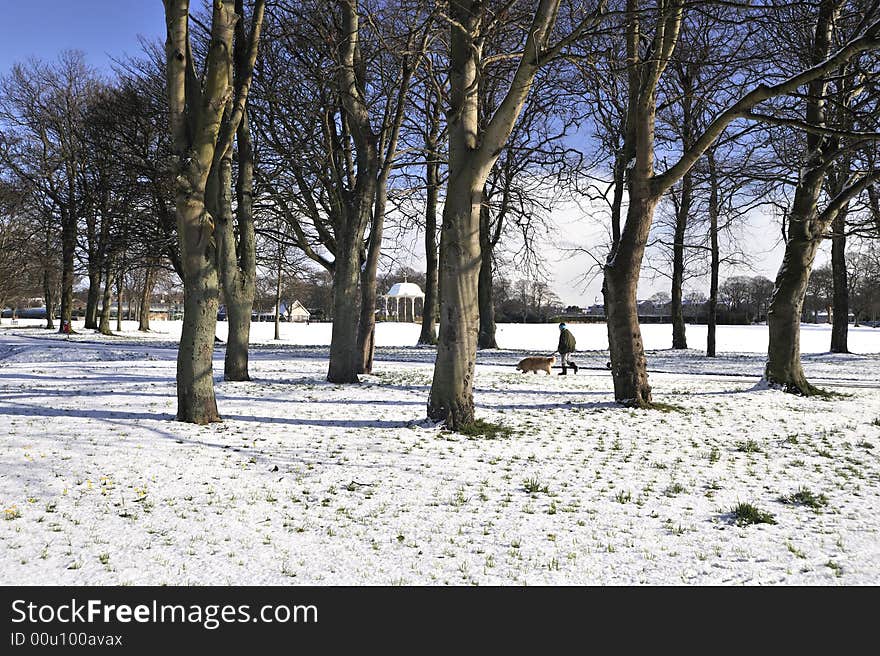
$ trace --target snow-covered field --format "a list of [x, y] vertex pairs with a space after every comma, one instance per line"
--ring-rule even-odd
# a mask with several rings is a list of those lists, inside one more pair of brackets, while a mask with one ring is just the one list
[[[828, 327], [803, 326], [807, 374], [842, 396], [806, 399], [756, 387], [766, 347], [766, 326], [719, 327], [720, 359], [708, 360], [698, 352], [654, 351], [670, 346], [669, 326], [643, 326], [656, 400], [669, 405], [665, 410], [633, 411], [613, 404], [603, 325], [574, 325], [585, 370], [568, 377], [517, 374], [511, 365], [527, 352], [549, 352], [555, 348], [556, 326], [500, 325], [498, 350], [478, 355], [476, 399], [479, 417], [508, 426], [512, 434], [492, 439], [457, 436], [423, 422], [434, 350], [414, 347], [417, 325], [379, 324], [376, 371], [357, 387], [325, 383], [328, 325], [282, 324], [282, 342], [272, 341], [272, 324], [253, 324], [252, 383], [222, 382], [222, 344], [214, 366], [223, 424], [201, 427], [175, 423], [174, 351], [179, 324], [155, 324], [157, 333], [139, 336], [128, 323], [122, 337], [76, 334], [70, 340], [22, 325], [10, 330], [8, 319], [0, 333], [0, 420], [4, 436], [0, 459], [0, 577], [1, 584], [500, 584], [695, 583], [880, 584], [880, 329], [852, 329], [852, 356], [827, 355]], [[736, 525], [730, 511], [744, 501], [772, 514], [775, 524]], [[812, 491], [818, 508], [780, 501], [800, 489]], [[702, 348], [705, 328], [690, 326], [691, 347]]]

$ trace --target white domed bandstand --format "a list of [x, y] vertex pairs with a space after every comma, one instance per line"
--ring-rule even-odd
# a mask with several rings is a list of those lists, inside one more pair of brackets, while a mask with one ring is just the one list
[[[423, 307], [425, 294], [417, 284], [405, 281], [395, 283], [384, 296], [385, 302], [385, 315], [389, 318], [393, 316], [393, 321], [416, 321], [416, 300], [420, 300]], [[393, 313], [389, 310], [389, 301], [394, 301]], [[402, 299], [403, 301], [403, 314], [401, 319], [400, 307]], [[410, 312], [406, 312], [409, 308]]]

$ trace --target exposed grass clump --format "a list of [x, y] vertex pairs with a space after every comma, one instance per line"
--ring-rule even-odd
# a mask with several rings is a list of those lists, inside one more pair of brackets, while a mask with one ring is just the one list
[[656, 410], [665, 413], [669, 413], [673, 412], [684, 413], [685, 409], [681, 406], [678, 405], [660, 402], [654, 402], [650, 404], [649, 409]]
[[856, 443], [856, 446], [860, 448], [867, 449], [874, 449], [875, 447], [873, 444], [865, 440], [860, 440], [860, 441]]
[[823, 494], [816, 494], [807, 488], [802, 487], [792, 494], [782, 496], [778, 499], [781, 503], [794, 505], [807, 506], [817, 511], [828, 505], [828, 498]]
[[530, 494], [544, 493], [549, 494], [549, 486], [543, 483], [535, 477], [524, 479], [523, 487], [526, 492]]
[[510, 437], [513, 433], [513, 429], [500, 423], [489, 422], [482, 419], [476, 419], [473, 423], [462, 426], [456, 432], [462, 435], [472, 438], [499, 439]]
[[752, 439], [736, 442], [737, 451], [747, 453], [758, 453], [762, 452], [762, 448], [760, 446], [756, 441]]
[[671, 497], [679, 494], [685, 491], [686, 489], [680, 482], [675, 482], [670, 485], [664, 490], [664, 494]]
[[14, 505], [10, 507], [3, 510], [3, 514], [4, 520], [8, 520], [6, 521], [17, 519], [21, 517], [21, 513], [17, 506]]
[[741, 502], [731, 510], [733, 517], [737, 526], [745, 526], [764, 523], [769, 524], [776, 524], [774, 517], [771, 513], [764, 511], [749, 503]]
[[875, 419], [870, 423], [874, 426], [880, 427], [880, 417], [879, 417]]

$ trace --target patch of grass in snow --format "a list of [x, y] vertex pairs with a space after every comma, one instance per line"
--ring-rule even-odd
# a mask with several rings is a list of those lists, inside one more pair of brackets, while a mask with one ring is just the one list
[[736, 442], [736, 450], [740, 452], [749, 453], [761, 453], [762, 449], [756, 441], [752, 439], [741, 441]]
[[678, 405], [661, 402], [654, 402], [650, 404], [649, 409], [656, 410], [665, 413], [677, 412], [680, 413], [687, 413], [684, 407]]
[[[513, 429], [500, 423], [489, 422], [482, 419], [477, 419], [473, 423], [463, 426], [456, 432], [467, 437], [474, 438], [496, 439], [509, 438], [513, 433]], [[454, 431], [443, 431], [446, 433], [450, 433]]]
[[801, 487], [795, 492], [788, 495], [784, 495], [779, 498], [780, 502], [785, 504], [805, 506], [809, 507], [817, 511], [828, 505], [828, 498], [823, 494], [816, 494], [805, 487]]
[[549, 495], [549, 486], [542, 483], [536, 476], [531, 478], [528, 478], [523, 481], [523, 487], [526, 492], [530, 494], [544, 493]]
[[17, 519], [21, 517], [21, 513], [16, 505], [12, 505], [12, 506], [3, 510], [4, 520], [9, 521]]
[[842, 567], [837, 563], [833, 561], [829, 560], [825, 565], [830, 569], [831, 569], [836, 577], [842, 577]]
[[875, 426], [880, 427], [880, 417], [878, 417], [871, 422], [871, 425]]
[[802, 559], [806, 559], [806, 555], [791, 542], [786, 542], [786, 546], [791, 553], [798, 558]]
[[664, 495], [671, 497], [686, 491], [686, 488], [680, 483], [676, 481], [667, 487], [664, 491]]
[[731, 510], [736, 524], [739, 526], [745, 526], [764, 523], [769, 524], [776, 524], [774, 517], [771, 513], [764, 511], [749, 503], [741, 502]]
[[875, 447], [873, 444], [865, 440], [860, 440], [860, 441], [856, 443], [856, 446], [860, 448], [867, 449], [874, 449]]
[[632, 495], [630, 491], [626, 491], [620, 490], [615, 494], [614, 499], [619, 503], [623, 504], [627, 503], [632, 500]]

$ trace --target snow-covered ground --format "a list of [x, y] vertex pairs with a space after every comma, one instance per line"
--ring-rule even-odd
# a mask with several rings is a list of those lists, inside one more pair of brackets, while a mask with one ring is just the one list
[[[76, 334], [69, 339], [21, 325], [10, 330], [8, 319], [0, 333], [0, 514], [0, 584], [392, 584], [704, 583], [879, 584], [880, 573], [880, 329], [853, 329], [851, 356], [827, 355], [828, 327], [803, 326], [806, 372], [842, 396], [806, 399], [756, 387], [766, 347], [766, 326], [719, 327], [720, 359], [708, 360], [697, 351], [654, 351], [669, 348], [669, 326], [643, 326], [656, 400], [670, 405], [666, 410], [636, 411], [614, 405], [602, 325], [574, 325], [585, 370], [568, 377], [518, 374], [511, 366], [527, 352], [542, 353], [555, 349], [556, 326], [500, 325], [498, 350], [479, 354], [476, 381], [478, 416], [511, 428], [511, 435], [489, 439], [452, 435], [423, 422], [434, 350], [414, 347], [417, 325], [379, 324], [376, 371], [357, 387], [325, 383], [328, 325], [282, 324], [282, 342], [272, 341], [272, 324], [253, 324], [252, 383], [222, 382], [222, 344], [217, 353], [214, 376], [223, 423], [200, 428], [175, 422], [175, 340], [180, 324], [156, 324], [157, 333], [138, 335], [131, 324], [121, 337]], [[741, 501], [773, 514], [776, 524], [735, 525], [730, 512]], [[779, 501], [803, 487], [828, 502], [817, 509]], [[690, 346], [702, 348], [703, 332], [689, 326]]]

